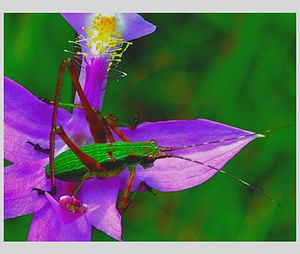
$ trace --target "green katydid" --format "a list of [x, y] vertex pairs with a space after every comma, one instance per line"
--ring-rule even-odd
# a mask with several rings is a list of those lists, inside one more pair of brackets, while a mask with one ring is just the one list
[[[56, 122], [58, 109], [60, 102], [59, 102], [65, 68], [69, 70], [73, 83], [76, 92], [77, 92], [82, 104], [80, 107], [85, 111], [86, 120], [87, 120], [91, 134], [95, 143], [102, 143], [111, 142], [109, 143], [116, 142], [112, 134], [111, 130], [115, 132], [123, 141], [129, 141], [118, 128], [115, 124], [116, 119], [112, 116], [103, 117], [96, 109], [91, 106], [83, 91], [79, 82], [78, 76], [75, 69], [75, 65], [69, 60], [66, 60], [61, 63], [59, 70], [58, 77], [54, 101], [50, 103], [53, 104], [53, 109], [51, 125], [50, 139], [50, 144], [49, 149], [42, 148], [39, 144], [35, 144], [28, 140], [27, 143], [33, 146], [35, 150], [45, 153], [49, 153], [49, 174], [51, 179], [51, 183], [52, 189], [48, 192], [51, 194], [56, 194], [56, 179], [54, 167], [55, 139], [56, 134], [60, 135], [65, 142], [68, 146], [76, 146], [68, 137], [65, 133], [62, 127], [56, 126]], [[91, 160], [86, 157], [89, 157], [83, 154], [80, 157], [87, 165], [91, 163]], [[33, 187], [33, 190], [43, 193], [44, 191], [38, 189]], [[45, 101], [48, 103], [51, 101]], [[93, 161], [92, 164], [96, 164]]]
[[[79, 148], [70, 144], [71, 151], [70, 149], [58, 155], [55, 159], [55, 176], [59, 179], [66, 181], [76, 181], [78, 183], [72, 195], [75, 196], [78, 192], [81, 186], [85, 180], [97, 177], [101, 178], [105, 178], [118, 176], [121, 172], [129, 167], [130, 175], [128, 186], [131, 186], [135, 173], [135, 167], [138, 165], [151, 169], [155, 160], [167, 158], [175, 158], [190, 161], [225, 174], [239, 181], [279, 205], [276, 201], [245, 181], [221, 169], [212, 166], [205, 163], [181, 156], [166, 153], [171, 151], [190, 148], [198, 146], [207, 145], [207, 143], [196, 144], [180, 147], [159, 147], [155, 141], [148, 141], [144, 142], [126, 142], [104, 143], [94, 144], [83, 146]], [[88, 156], [94, 164], [87, 165], [85, 160], [81, 158], [84, 156]], [[120, 209], [122, 211], [126, 209], [129, 202], [127, 199], [126, 201]], [[249, 134], [244, 136], [240, 136], [239, 139], [240, 139], [260, 134]], [[50, 173], [50, 168], [48, 164], [46, 167], [46, 171], [49, 176]], [[145, 183], [141, 183], [137, 189], [140, 190]], [[231, 138], [226, 141], [234, 140], [238, 138]], [[220, 141], [209, 142], [210, 144], [215, 143]], [[129, 188], [126, 193], [130, 192], [130, 187]]]
[[[135, 175], [135, 166], [140, 165], [146, 168], [152, 166], [155, 160], [166, 158], [175, 158], [193, 162], [228, 175], [243, 183], [272, 201], [272, 202], [277, 203], [276, 201], [245, 181], [220, 169], [214, 167], [205, 163], [181, 156], [170, 154], [168, 152], [181, 149], [185, 149], [220, 142], [240, 139], [261, 134], [253, 133], [238, 137], [219, 141], [214, 141], [179, 147], [159, 147], [155, 141], [137, 142], [132, 142], [119, 130], [115, 124], [115, 119], [111, 117], [103, 118], [89, 103], [79, 83], [77, 75], [71, 63], [64, 60], [61, 66], [59, 73], [58, 83], [55, 98], [53, 104], [54, 105], [50, 138], [50, 154], [49, 163], [46, 167], [46, 174], [51, 177], [52, 189], [50, 193], [55, 194], [55, 178], [67, 181], [78, 182], [72, 194], [75, 197], [85, 180], [97, 177], [102, 178], [115, 177], [128, 167], [130, 175], [124, 190], [119, 209], [120, 212], [124, 212], [130, 203], [129, 195]], [[74, 86], [81, 100], [82, 105], [69, 105], [75, 107], [82, 108], [85, 112], [95, 144], [86, 145], [79, 148], [67, 135], [61, 126], [56, 126], [56, 118], [58, 106], [64, 104], [59, 102], [60, 91], [62, 84], [62, 78], [65, 66], [70, 71]], [[67, 150], [54, 158], [54, 143], [56, 134], [58, 134], [71, 150]], [[149, 190], [151, 189], [145, 182], [141, 182], [138, 186], [135, 192], [139, 191], [143, 187]], [[124, 141], [118, 142], [115, 141], [110, 129], [111, 129]], [[35, 149], [43, 151], [38, 145], [35, 145]]]

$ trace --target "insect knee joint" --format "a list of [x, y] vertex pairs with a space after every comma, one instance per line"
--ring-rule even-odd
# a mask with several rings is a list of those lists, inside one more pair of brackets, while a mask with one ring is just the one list
[[61, 133], [62, 133], [62, 127], [59, 125], [55, 126], [55, 127], [52, 131], [58, 134]]

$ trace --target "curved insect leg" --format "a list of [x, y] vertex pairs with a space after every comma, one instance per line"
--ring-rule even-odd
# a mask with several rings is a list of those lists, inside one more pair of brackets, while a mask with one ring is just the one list
[[118, 209], [121, 214], [128, 208], [128, 203], [129, 195], [136, 172], [135, 171], [135, 167], [129, 167], [130, 174], [129, 179], [128, 179], [123, 193], [121, 199]]
[[136, 194], [140, 192], [142, 188], [144, 188], [148, 191], [155, 196], [157, 195], [155, 194], [157, 193], [153, 192], [153, 188], [149, 186], [146, 182], [142, 181], [143, 182], [140, 182], [138, 186], [134, 192], [132, 194], [130, 198], [129, 197], [125, 205], [125, 206], [122, 211], [123, 214], [128, 208], [131, 204], [136, 195]]
[[80, 149], [68, 136], [65, 132], [63, 128], [60, 126], [56, 126], [54, 130], [54, 133], [59, 135], [61, 138], [76, 155], [87, 169], [90, 171], [107, 171], [107, 169], [94, 159], [82, 151]]
[[72, 197], [73, 196], [75, 197], [79, 191], [83, 184], [86, 180], [94, 177], [94, 172], [88, 171], [90, 172], [88, 172], [84, 175], [83, 176], [77, 184], [74, 189], [72, 193]]
[[122, 141], [127, 142], [131, 142], [130, 139], [128, 139], [125, 135], [116, 125], [116, 122], [119, 120], [114, 116], [112, 115], [108, 115], [104, 117], [105, 121], [110, 128], [118, 135], [116, 136], [119, 136]]
[[79, 82], [78, 76], [75, 68], [72, 62], [64, 61], [64, 62], [68, 69], [70, 73], [73, 83], [73, 85], [81, 101], [83, 108], [85, 111], [86, 119], [88, 122], [90, 129], [92, 135], [95, 143], [106, 143], [108, 139], [110, 143], [115, 141], [111, 133], [106, 124], [105, 120], [90, 104]]
[[[109, 126], [120, 138], [122, 140], [126, 142], [130, 142], [130, 141], [120, 129], [116, 126], [116, 122], [118, 121], [117, 117], [116, 117], [112, 115], [108, 115], [104, 117], [102, 116], [100, 112], [97, 111], [97, 109], [92, 107], [92, 108], [99, 116], [105, 124], [104, 128], [107, 135], [107, 139], [108, 139], [110, 143], [116, 142], [115, 141], [108, 127]], [[70, 107], [75, 108], [84, 109], [84, 106], [81, 104], [66, 103], [62, 102], [58, 102], [58, 106], [66, 107]], [[138, 119], [134, 119], [134, 120], [133, 124], [128, 126], [129, 128], [134, 129], [136, 128]], [[54, 103], [54, 102], [47, 99], [43, 99], [39, 98], [43, 101], [51, 105], [55, 104]]]
[[51, 183], [51, 193], [54, 194], [56, 193], [56, 185], [54, 169], [54, 161], [55, 145], [56, 123], [59, 102], [63, 80], [64, 73], [66, 66], [70, 73], [73, 83], [74, 88], [78, 94], [84, 109], [91, 133], [96, 144], [97, 143], [106, 143], [107, 139], [113, 143], [114, 139], [103, 118], [99, 116], [95, 110], [91, 106], [83, 91], [79, 82], [77, 73], [72, 63], [65, 60], [61, 62], [59, 69], [58, 78], [56, 89], [55, 96], [53, 103], [53, 108], [51, 124], [50, 140], [49, 155], [50, 173]]
[[139, 121], [140, 121], [139, 116], [139, 112], [136, 112], [132, 121], [132, 122], [128, 127], [133, 130], [135, 130], [138, 125]]

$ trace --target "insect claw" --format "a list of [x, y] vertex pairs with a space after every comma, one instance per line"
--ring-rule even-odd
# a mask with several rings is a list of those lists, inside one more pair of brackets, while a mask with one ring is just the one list
[[55, 186], [51, 188], [50, 192], [47, 192], [52, 196], [53, 196], [57, 194], [57, 190]]
[[52, 105], [52, 101], [46, 98], [38, 97], [37, 98], [46, 103], [50, 105]]
[[39, 144], [35, 144], [29, 140], [27, 140], [26, 143], [32, 145], [34, 148], [34, 150], [47, 154], [49, 154], [50, 150], [46, 148], [42, 148]]
[[40, 188], [31, 187], [31, 191], [37, 191], [38, 195], [45, 195], [45, 192], [47, 191], [43, 190], [39, 189]]
[[147, 185], [143, 186], [145, 187], [147, 191], [151, 193], [153, 196], [157, 196], [157, 191], [151, 187]]
[[32, 187], [31, 186], [31, 191], [37, 191], [38, 195], [45, 195], [45, 192], [47, 192], [52, 196], [56, 195], [57, 192], [56, 187], [51, 187], [53, 188], [49, 191], [43, 190], [38, 188]]

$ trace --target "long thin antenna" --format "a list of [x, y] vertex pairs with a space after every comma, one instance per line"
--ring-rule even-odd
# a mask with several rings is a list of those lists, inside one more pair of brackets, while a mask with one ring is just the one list
[[222, 173], [238, 181], [247, 186], [256, 192], [260, 194], [274, 203], [278, 206], [281, 207], [281, 204], [280, 204], [274, 199], [266, 194], [256, 187], [236, 176], [221, 169], [219, 169], [217, 168], [202, 162], [198, 161], [188, 158], [176, 155], [172, 155], [167, 154], [163, 155], [158, 156], [158, 159], [165, 158], [176, 158], [188, 161], [199, 164]]
[[257, 136], [258, 137], [265, 137], [265, 135], [256, 133], [250, 133], [252, 134], [248, 134], [236, 137], [220, 139], [221, 140], [209, 141], [197, 144], [188, 145], [176, 147], [160, 147], [161, 151], [172, 151], [184, 149], [196, 147], [213, 144], [221, 143], [223, 142], [236, 140], [243, 139], [249, 137]]
[[268, 134], [275, 131], [283, 129], [289, 127], [293, 126], [295, 124], [290, 124], [288, 125], [272, 129], [267, 129], [269, 130], [262, 131], [259, 133], [250, 133], [248, 134], [235, 137], [226, 138], [218, 140], [203, 142], [203, 143], [187, 145], [176, 147], [164, 147], [160, 146], [160, 150], [165, 152], [168, 151], [173, 151], [190, 148], [202, 146], [207, 145], [215, 144], [223, 142], [230, 141], [238, 140], [256, 136], [257, 138], [266, 136], [263, 134]]

